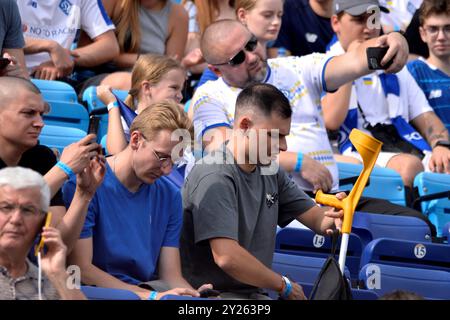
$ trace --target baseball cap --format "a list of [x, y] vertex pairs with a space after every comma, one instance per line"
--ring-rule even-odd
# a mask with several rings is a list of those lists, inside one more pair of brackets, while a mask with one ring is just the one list
[[381, 11], [386, 12], [384, 13], [389, 13], [389, 10], [385, 7], [380, 5], [379, 0], [334, 0], [334, 6], [335, 14], [337, 14], [344, 11], [349, 14], [353, 16], [358, 16], [363, 14], [373, 7], [379, 7]]

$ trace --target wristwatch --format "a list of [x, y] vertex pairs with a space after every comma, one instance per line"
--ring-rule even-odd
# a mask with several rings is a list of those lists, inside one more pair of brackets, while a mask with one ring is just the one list
[[450, 149], [450, 141], [440, 140], [441, 141], [437, 141], [434, 146], [433, 149], [438, 146], [446, 147]]

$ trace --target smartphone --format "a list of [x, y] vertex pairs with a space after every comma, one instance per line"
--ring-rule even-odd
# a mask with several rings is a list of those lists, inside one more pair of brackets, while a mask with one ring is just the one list
[[99, 126], [100, 122], [100, 117], [99, 117], [92, 115], [91, 115], [89, 119], [88, 135], [89, 134], [93, 134], [97, 135], [98, 133]]
[[388, 63], [383, 66], [382, 67], [381, 62], [386, 54], [389, 48], [390, 47], [370, 47], [366, 49], [367, 58], [369, 69], [370, 70], [374, 70], [385, 69], [389, 68], [392, 63], [393, 63], [393, 59], [391, 59]]
[[8, 58], [0, 57], [0, 69], [4, 69], [8, 64], [10, 64], [11, 61]]
[[[41, 231], [40, 231], [37, 243], [38, 243], [35, 247], [35, 256], [37, 256], [39, 252], [43, 249], [44, 245], [44, 238], [42, 235], [42, 228]], [[50, 212], [48, 212], [46, 216], [46, 218], [43, 227], [47, 227], [50, 226], [51, 221], [52, 217], [52, 213]]]
[[206, 289], [200, 292], [199, 291], [201, 299], [202, 298], [215, 297], [216, 297], [220, 295], [220, 292], [216, 290], [210, 289]]

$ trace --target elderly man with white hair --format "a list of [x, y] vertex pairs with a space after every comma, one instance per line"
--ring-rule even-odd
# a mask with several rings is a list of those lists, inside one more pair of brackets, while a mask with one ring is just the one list
[[[50, 202], [50, 189], [41, 175], [33, 170], [20, 167], [9, 167], [0, 170], [0, 300], [23, 299], [44, 299], [48, 300], [61, 299], [86, 299], [79, 289], [70, 289], [66, 286], [68, 274], [66, 272], [66, 247], [63, 243], [58, 229], [51, 227], [43, 227]], [[38, 285], [39, 269], [27, 259], [27, 255], [31, 248], [36, 237], [41, 232], [47, 250], [39, 263], [45, 275]]]

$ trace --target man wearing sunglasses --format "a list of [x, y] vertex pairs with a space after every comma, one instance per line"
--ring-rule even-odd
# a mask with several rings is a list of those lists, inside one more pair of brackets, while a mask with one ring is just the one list
[[[198, 291], [193, 289], [182, 276], [178, 247], [182, 220], [182, 207], [180, 191], [164, 176], [170, 173], [173, 164], [172, 151], [179, 142], [171, 139], [172, 132], [178, 129], [189, 129], [190, 121], [174, 101], [166, 101], [149, 106], [134, 119], [130, 129], [130, 142], [124, 150], [107, 159], [107, 168], [103, 184], [99, 187], [89, 207], [85, 224], [73, 253], [69, 258], [70, 263], [81, 266], [82, 283], [104, 287], [131, 290], [144, 299], [158, 299], [167, 294], [199, 296]], [[75, 181], [71, 180], [63, 187], [64, 201], [69, 204], [75, 189]]]
[[[221, 76], [218, 80], [208, 82], [196, 90], [191, 103], [196, 138], [207, 151], [219, 148], [229, 135], [234, 123], [235, 102], [240, 91], [251, 83], [258, 82], [273, 84], [289, 99], [292, 109], [291, 133], [287, 138], [287, 151], [280, 153], [279, 160], [282, 167], [291, 174], [294, 181], [305, 191], [312, 192], [321, 189], [326, 192], [337, 192], [339, 188], [339, 179], [337, 166], [324, 124], [320, 103], [321, 93], [334, 91], [342, 85], [371, 72], [368, 67], [366, 52], [366, 47], [390, 46], [382, 61], [383, 65], [391, 60], [394, 60], [386, 72], [391, 73], [399, 71], [405, 65], [408, 55], [408, 46], [403, 36], [396, 32], [369, 40], [357, 45], [353, 45], [351, 50], [342, 55], [331, 58], [321, 54], [313, 54], [301, 57], [290, 57], [265, 60], [263, 49], [260, 45], [252, 46], [253, 36], [242, 24], [232, 20], [222, 20], [212, 24], [205, 30], [201, 43], [202, 53], [210, 68]], [[378, 213], [407, 215], [421, 217], [421, 213], [378, 199], [361, 199], [356, 210]]]
[[207, 149], [218, 147], [226, 138], [227, 129], [233, 126], [233, 117], [236, 98], [241, 89], [254, 82], [263, 82], [273, 84], [289, 98], [293, 109], [292, 132], [288, 140], [288, 151], [280, 155], [280, 163], [288, 172], [298, 171], [294, 178], [302, 188], [312, 191], [319, 189], [326, 191], [337, 190], [338, 184], [337, 168], [323, 122], [320, 107], [320, 98], [323, 91], [334, 91], [340, 86], [369, 72], [365, 50], [370, 46], [389, 45], [390, 49], [384, 59], [384, 63], [394, 57], [394, 61], [387, 71], [396, 72], [404, 66], [408, 52], [406, 41], [400, 34], [394, 33], [365, 42], [347, 54], [326, 60], [322, 54], [314, 54], [301, 57], [293, 57], [264, 60], [263, 47], [254, 44], [254, 37], [243, 25], [231, 20], [222, 20], [209, 26], [204, 33], [201, 44], [202, 52], [211, 69], [221, 76], [217, 81], [208, 82], [197, 90], [191, 102], [196, 137]]

